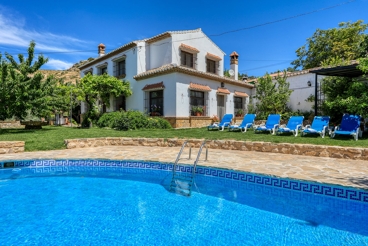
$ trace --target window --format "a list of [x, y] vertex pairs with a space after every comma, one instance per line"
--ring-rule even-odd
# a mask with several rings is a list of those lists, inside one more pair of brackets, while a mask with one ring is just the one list
[[121, 60], [123, 61], [119, 61], [117, 64], [117, 76], [125, 75], [125, 60]]
[[93, 73], [93, 69], [91, 68], [89, 69], [85, 71], [84, 70], [84, 75], [88, 75], [88, 74], [92, 75]]
[[163, 116], [163, 90], [159, 90], [157, 91], [150, 91], [149, 94], [149, 98], [150, 106], [149, 111], [151, 116]]
[[244, 114], [243, 99], [242, 97], [234, 97], [234, 111], [236, 115], [242, 115]]
[[193, 54], [183, 51], [181, 51], [181, 65], [184, 66], [194, 68], [193, 61]]
[[99, 75], [102, 75], [106, 73], [107, 75], [107, 67], [103, 67], [99, 69]]
[[206, 115], [205, 98], [205, 93], [200, 91], [198, 91], [190, 90], [190, 111], [191, 115], [196, 115], [196, 111], [202, 111], [202, 115]]
[[116, 61], [114, 64], [114, 76], [119, 77], [117, 78], [125, 77], [126, 73], [126, 63], [125, 58], [124, 60]]
[[217, 72], [216, 69], [216, 61], [215, 61], [208, 59], [207, 60], [207, 72], [211, 73], [215, 73]]

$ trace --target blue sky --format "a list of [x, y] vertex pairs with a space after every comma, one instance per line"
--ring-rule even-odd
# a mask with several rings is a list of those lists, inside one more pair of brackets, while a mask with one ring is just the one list
[[[189, 1], [162, 0], [156, 1], [116, 1], [109, 0], [97, 1], [91, 0], [87, 1], [13, 0], [0, 0], [0, 53], [8, 52], [12, 54], [25, 53], [31, 39], [36, 41], [36, 52], [42, 52], [50, 61], [42, 69], [66, 69], [78, 61], [97, 56], [97, 44], [105, 43], [107, 52], [131, 41], [151, 37], [166, 31], [183, 30], [201, 28], [227, 55], [225, 59], [225, 68], [229, 68], [229, 54], [233, 51], [239, 52], [239, 72], [251, 75], [260, 76], [266, 73], [284, 69], [290, 66], [290, 62], [296, 58], [295, 50], [304, 44], [317, 28], [326, 29], [337, 27], [339, 22], [356, 21], [361, 19], [368, 23], [368, 0], [315, 0], [301, 1], [289, 0], [277, 1], [273, 0], [253, 1], [240, 0], [216, 1], [203, 0]], [[229, 31], [243, 29], [245, 30], [214, 36]], [[271, 22], [272, 23], [253, 28], [247, 28]], [[324, 9], [339, 4], [343, 5], [328, 9]], [[290, 17], [296, 17], [281, 21], [276, 21]]]

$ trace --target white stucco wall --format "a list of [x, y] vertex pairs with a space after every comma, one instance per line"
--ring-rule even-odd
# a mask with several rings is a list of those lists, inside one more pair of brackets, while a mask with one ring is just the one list
[[176, 101], [175, 100], [176, 94], [174, 93], [175, 89], [175, 73], [171, 74], [168, 74], [141, 80], [135, 83], [134, 94], [133, 93], [134, 99], [134, 104], [127, 105], [128, 109], [138, 110], [144, 112], [145, 108], [145, 94], [146, 92], [142, 90], [145, 85], [154, 84], [158, 83], [163, 82], [165, 87], [164, 92], [164, 116], [175, 116]]
[[[290, 96], [290, 101], [289, 99], [288, 106], [290, 107], [292, 111], [298, 111], [296, 110], [305, 111], [311, 111], [313, 110], [312, 106], [314, 105], [314, 102], [307, 102], [306, 99], [311, 95], [315, 96], [315, 74], [309, 73], [305, 74], [299, 75], [288, 77], [287, 76], [287, 80], [290, 84], [289, 88], [293, 91]], [[324, 77], [319, 75], [318, 78], [318, 82], [319, 84]], [[308, 81], [310, 81], [312, 86], [308, 86]]]
[[[176, 96], [177, 94], [176, 103], [176, 107], [177, 117], [188, 117], [190, 109], [190, 93], [189, 86], [190, 82], [209, 86], [212, 90], [208, 94], [208, 101], [207, 116], [217, 115], [217, 91], [218, 87], [221, 87], [221, 82], [214, 81], [203, 78], [177, 73], [176, 82]], [[251, 89], [246, 88], [229, 84], [225, 84], [225, 88], [226, 88], [232, 93], [225, 96], [225, 103], [226, 113], [234, 114], [234, 103], [233, 99], [235, 90], [240, 92], [244, 92], [250, 95], [251, 93]]]
[[196, 69], [200, 71], [206, 72], [206, 58], [207, 52], [213, 54], [222, 58], [219, 62], [219, 68], [218, 75], [223, 76], [224, 60], [224, 53], [201, 31], [197, 32], [181, 34], [172, 34], [172, 50], [173, 48], [172, 57], [172, 62], [181, 65], [180, 52], [180, 48], [179, 48], [182, 43], [191, 46], [201, 51], [197, 54]]
[[155, 42], [151, 44], [147, 44], [148, 48], [147, 49], [146, 55], [150, 56], [149, 57], [149, 64], [147, 64], [147, 70], [157, 68], [163, 66], [163, 65], [172, 63], [172, 38], [167, 38], [162, 40]]

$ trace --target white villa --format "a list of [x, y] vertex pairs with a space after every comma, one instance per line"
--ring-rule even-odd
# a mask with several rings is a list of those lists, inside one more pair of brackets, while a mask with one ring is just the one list
[[[131, 109], [149, 113], [153, 115], [159, 115], [169, 120], [173, 127], [196, 127], [205, 126], [209, 124], [213, 115], [217, 115], [220, 119], [226, 113], [235, 114], [241, 108], [246, 114], [250, 96], [254, 85], [238, 80], [238, 54], [234, 52], [230, 54], [231, 69], [235, 72], [233, 78], [223, 77], [225, 53], [199, 29], [183, 31], [169, 31], [147, 39], [133, 41], [105, 54], [105, 47], [102, 43], [98, 47], [98, 58], [80, 67], [81, 77], [88, 73], [97, 74], [107, 73], [120, 79], [129, 81], [133, 92], [132, 96], [125, 98], [121, 96], [117, 98], [110, 97], [110, 108], [101, 107], [103, 111], [109, 112], [121, 109], [127, 110]], [[199, 107], [204, 111], [199, 117], [194, 110]], [[85, 108], [83, 104], [81, 114], [85, 113]]]

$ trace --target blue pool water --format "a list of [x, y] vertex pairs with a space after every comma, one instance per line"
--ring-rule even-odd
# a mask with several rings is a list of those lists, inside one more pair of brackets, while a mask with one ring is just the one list
[[91, 169], [70, 166], [60, 168], [30, 167], [0, 170], [0, 245], [368, 245], [368, 203], [346, 199], [337, 198], [223, 178], [197, 174], [195, 191], [190, 198], [168, 192], [168, 185], [171, 179], [171, 171], [133, 168], [112, 167]]

